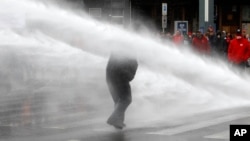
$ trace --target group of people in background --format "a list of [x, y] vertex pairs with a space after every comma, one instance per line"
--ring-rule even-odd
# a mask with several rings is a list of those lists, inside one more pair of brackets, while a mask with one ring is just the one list
[[213, 56], [220, 57], [227, 60], [230, 63], [241, 68], [244, 68], [249, 67], [250, 59], [250, 39], [249, 34], [248, 34], [240, 29], [237, 29], [234, 35], [233, 36], [230, 32], [222, 31], [218, 30], [217, 32], [214, 31], [212, 27], [209, 27], [205, 33], [203, 33], [199, 30], [193, 33], [188, 33], [187, 35], [183, 35], [181, 31], [177, 30], [172, 36], [169, 32], [163, 36], [162, 35], [162, 39], [171, 41], [173, 43], [177, 46], [181, 46], [186, 45], [190, 46], [195, 51], [202, 54]]

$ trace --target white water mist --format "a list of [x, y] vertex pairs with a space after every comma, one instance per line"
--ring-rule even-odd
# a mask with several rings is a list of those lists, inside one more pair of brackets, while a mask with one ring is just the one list
[[[162, 43], [155, 37], [129, 31], [120, 27], [94, 20], [83, 13], [77, 14], [67, 9], [63, 9], [55, 6], [27, 0], [2, 0], [0, 3], [0, 20], [2, 21], [0, 25], [1, 53], [0, 52], [1, 81], [5, 87], [1, 87], [1, 97], [5, 97], [6, 93], [20, 95], [20, 91], [29, 96], [29, 90], [36, 94], [42, 93], [47, 93], [48, 97], [44, 103], [46, 103], [46, 112], [55, 112], [59, 114], [64, 105], [75, 103], [77, 101], [84, 112], [100, 112], [99, 116], [105, 118], [111, 113], [113, 106], [105, 81], [105, 69], [108, 57], [111, 51], [117, 51], [128, 54], [133, 53], [137, 55], [139, 62], [139, 67], [135, 78], [131, 84], [133, 93], [133, 101], [128, 110], [126, 116], [128, 122], [134, 122], [138, 121], [139, 126], [144, 126], [144, 121], [153, 120], [159, 120], [168, 117], [170, 121], [178, 117], [183, 117], [196, 113], [248, 105], [250, 96], [249, 75], [241, 75], [228, 66], [225, 62], [215, 59], [203, 57], [193, 53], [187, 48], [177, 48], [170, 43]], [[71, 109], [71, 113], [76, 112]]]

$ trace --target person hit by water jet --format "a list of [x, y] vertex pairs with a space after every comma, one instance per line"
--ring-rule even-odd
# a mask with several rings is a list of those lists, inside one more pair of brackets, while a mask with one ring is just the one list
[[106, 69], [106, 79], [109, 90], [111, 95], [114, 102], [114, 110], [110, 116], [107, 121], [108, 124], [113, 126], [118, 129], [122, 129], [126, 126], [124, 123], [125, 116], [125, 112], [127, 108], [132, 101], [130, 82], [134, 79], [138, 66], [137, 58], [129, 56], [115, 53], [111, 53], [108, 62]]

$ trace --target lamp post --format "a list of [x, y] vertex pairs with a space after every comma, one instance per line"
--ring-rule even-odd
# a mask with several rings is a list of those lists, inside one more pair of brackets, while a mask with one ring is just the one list
[[214, 0], [199, 0], [199, 30], [200, 30], [204, 33], [206, 29], [210, 26], [214, 27], [215, 29], [214, 24], [215, 26], [214, 21]]

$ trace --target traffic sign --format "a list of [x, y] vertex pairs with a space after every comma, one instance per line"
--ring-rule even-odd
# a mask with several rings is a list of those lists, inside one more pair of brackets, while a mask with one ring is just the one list
[[162, 3], [162, 14], [163, 16], [167, 15], [167, 3]]

